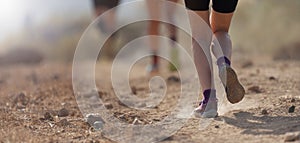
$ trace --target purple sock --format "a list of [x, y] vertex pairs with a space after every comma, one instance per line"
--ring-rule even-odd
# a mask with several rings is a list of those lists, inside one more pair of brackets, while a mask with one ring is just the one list
[[214, 89], [207, 89], [209, 90], [205, 90], [203, 93], [204, 98], [202, 102], [204, 103], [208, 103], [209, 99], [212, 98], [216, 98], [216, 90]]
[[219, 67], [225, 64], [229, 65], [230, 67], [231, 63], [231, 61], [226, 57], [225, 56], [218, 58], [217, 63], [217, 64]]

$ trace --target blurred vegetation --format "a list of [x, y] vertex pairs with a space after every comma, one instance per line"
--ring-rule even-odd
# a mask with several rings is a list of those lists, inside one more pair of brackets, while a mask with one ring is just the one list
[[[295, 45], [299, 45], [300, 29], [300, 19], [299, 15], [300, 11], [300, 0], [294, 0], [284, 1], [280, 0], [240, 0], [237, 10], [235, 14], [230, 33], [233, 40], [234, 49], [241, 49], [249, 53], [254, 52], [269, 54], [280, 53], [283, 48], [287, 49], [292, 46], [296, 49], [300, 47], [295, 47]], [[0, 46], [9, 49], [17, 47], [19, 48], [26, 47], [37, 49], [44, 54], [46, 59], [53, 61], [64, 61], [71, 62], [73, 58], [74, 52], [80, 38], [87, 26], [91, 23], [92, 19], [90, 15], [82, 15], [75, 19], [67, 19], [57, 16], [50, 18], [43, 23], [38, 25], [30, 29], [23, 28], [25, 29], [6, 39]], [[104, 55], [110, 55], [114, 54], [110, 49], [106, 49]], [[133, 36], [129, 37], [135, 37], [140, 34], [134, 34], [134, 31], [139, 31], [133, 29]], [[136, 27], [145, 28], [144, 24]], [[98, 38], [96, 30], [94, 38]], [[300, 50], [293, 50], [296, 51], [300, 51]]]
[[292, 46], [299, 42], [300, 32], [300, 19], [299, 15], [300, 11], [300, 0], [291, 0], [287, 1], [277, 0], [240, 0], [240, 2], [232, 24], [231, 33], [235, 48], [241, 48], [249, 52], [269, 53], [273, 53], [277, 51], [282, 48], [286, 48], [290, 45]]

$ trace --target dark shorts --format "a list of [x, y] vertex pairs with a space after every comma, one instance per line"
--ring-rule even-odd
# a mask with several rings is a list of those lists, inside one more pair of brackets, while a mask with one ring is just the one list
[[101, 7], [99, 6], [103, 7], [112, 8], [118, 5], [119, 4], [119, 0], [93, 0], [94, 7]]
[[[212, 0], [212, 7], [214, 11], [222, 13], [231, 13], [235, 11], [238, 1], [239, 0]], [[185, 0], [186, 7], [191, 10], [198, 11], [205, 11], [209, 10], [209, 8], [210, 0]]]

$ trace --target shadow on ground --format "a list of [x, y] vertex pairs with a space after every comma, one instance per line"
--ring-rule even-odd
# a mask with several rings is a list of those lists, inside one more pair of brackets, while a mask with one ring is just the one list
[[227, 117], [222, 117], [225, 122], [226, 123], [234, 126], [240, 128], [244, 129], [244, 131], [242, 131], [242, 134], [260, 135], [264, 134], [269, 135], [273, 134], [274, 135], [279, 135], [284, 134], [287, 132], [291, 132], [300, 131], [300, 116], [271, 116], [267, 115], [261, 116], [257, 116], [252, 113], [248, 112], [241, 111], [233, 114], [235, 118]]

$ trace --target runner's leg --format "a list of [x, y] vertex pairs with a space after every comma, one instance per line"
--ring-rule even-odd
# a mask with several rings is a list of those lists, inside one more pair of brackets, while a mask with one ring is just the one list
[[213, 9], [211, 17], [211, 24], [212, 30], [221, 47], [221, 51], [217, 48], [213, 48], [214, 54], [216, 57], [219, 70], [219, 76], [224, 86], [226, 93], [228, 101], [234, 104], [239, 102], [243, 99], [245, 94], [245, 90], [242, 85], [239, 81], [237, 75], [234, 70], [230, 65], [231, 65], [232, 42], [228, 33], [230, 26], [232, 17], [238, 2], [238, 0], [226, 0], [228, 1], [213, 0]]
[[[199, 78], [203, 93], [207, 90], [214, 89], [214, 83], [212, 78], [213, 70], [212, 66], [209, 64], [213, 62], [212, 61], [210, 52], [206, 55], [204, 51], [201, 49], [204, 49], [208, 51], [210, 47], [208, 44], [207, 47], [201, 47], [193, 41], [194, 60], [196, 68], [197, 68]], [[185, 0], [186, 7], [193, 11], [194, 12], [199, 16], [209, 25], [209, 6], [210, 0]], [[195, 25], [191, 24], [192, 26], [191, 28], [194, 32], [196, 28], [200, 28]], [[193, 33], [193, 35], [200, 34], [198, 33]], [[191, 20], [190, 18], [191, 22], [192, 24], [192, 18]]]
[[[151, 56], [151, 62], [148, 68], [148, 72], [150, 72], [150, 74], [158, 74], [159, 62], [157, 54], [159, 46], [159, 41], [157, 38], [153, 37], [151, 37], [149, 42], [150, 46], [153, 56]], [[155, 19], [159, 19], [160, 13], [159, 8], [158, 8], [160, 5], [158, 1], [148, 0], [146, 2], [148, 9], [148, 11], [150, 18]], [[150, 35], [159, 35], [159, 28], [160, 22], [158, 21], [151, 21], [149, 22], [148, 33]]]

